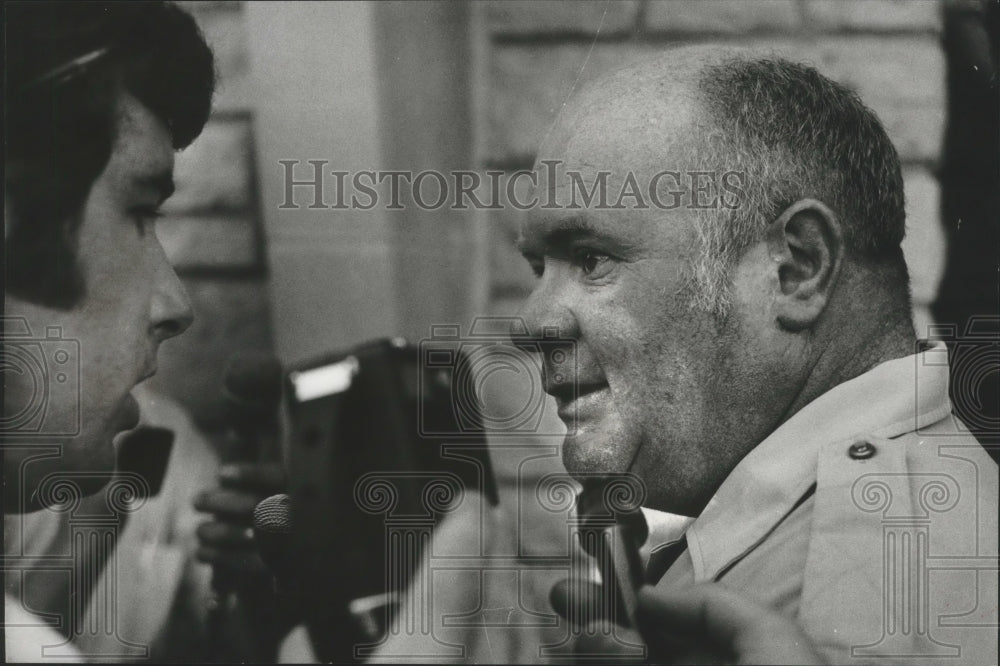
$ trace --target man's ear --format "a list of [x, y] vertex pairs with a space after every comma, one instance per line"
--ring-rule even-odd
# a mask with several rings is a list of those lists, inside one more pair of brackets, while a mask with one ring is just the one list
[[785, 329], [797, 331], [812, 327], [824, 311], [838, 279], [844, 253], [842, 229], [839, 217], [828, 207], [816, 199], [803, 199], [792, 204], [772, 223], [768, 232], [768, 249], [777, 271], [780, 290], [776, 300], [776, 313], [779, 324]]

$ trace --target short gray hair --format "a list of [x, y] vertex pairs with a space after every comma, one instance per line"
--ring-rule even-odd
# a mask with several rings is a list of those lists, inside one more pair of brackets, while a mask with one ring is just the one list
[[702, 248], [690, 271], [692, 305], [724, 317], [731, 306], [728, 287], [730, 270], [745, 250], [760, 238], [767, 225], [798, 199], [820, 199], [840, 217], [847, 251], [871, 261], [891, 264], [901, 278], [905, 294], [908, 280], [900, 246], [905, 230], [903, 181], [898, 155], [877, 117], [852, 91], [820, 74], [815, 68], [777, 58], [748, 59], [744, 57], [730, 57], [703, 67], [696, 82], [696, 94], [706, 114], [695, 131], [692, 160], [707, 170], [734, 171], [744, 175], [736, 207], [699, 211], [696, 227]]

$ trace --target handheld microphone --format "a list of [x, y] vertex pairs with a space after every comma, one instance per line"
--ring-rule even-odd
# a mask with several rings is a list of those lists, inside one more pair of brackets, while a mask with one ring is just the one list
[[[291, 497], [287, 494], [277, 494], [262, 500], [254, 509], [253, 524], [259, 552], [262, 559], [274, 578], [277, 602], [282, 605], [286, 616], [301, 615], [303, 611], [301, 598], [302, 572], [294, 552], [294, 543], [292, 539], [293, 523], [291, 509]], [[348, 606], [351, 618], [367, 641], [377, 641], [385, 629], [385, 607], [398, 605], [398, 592], [391, 591], [351, 600]]]
[[[279, 407], [282, 392], [283, 372], [280, 362], [271, 354], [259, 353], [239, 353], [231, 357], [223, 376], [224, 417], [227, 424], [227, 434], [221, 446], [220, 457], [222, 463], [248, 463], [277, 458]], [[235, 592], [237, 580], [234, 572], [215, 566], [211, 580], [212, 596], [209, 602], [209, 634], [217, 642], [222, 642], [226, 616], [236, 603]], [[220, 655], [225, 650], [222, 644], [215, 646]]]
[[577, 500], [577, 510], [581, 523], [581, 545], [588, 554], [595, 559], [602, 576], [603, 584], [610, 594], [616, 618], [624, 626], [637, 629], [638, 592], [643, 583], [643, 571], [639, 549], [648, 536], [648, 526], [638, 504], [633, 507], [619, 507], [613, 510], [608, 504], [610, 486], [618, 479], [588, 480]]
[[291, 500], [289, 494], [277, 494], [263, 500], [255, 507], [253, 515], [253, 526], [261, 558], [274, 577], [282, 592], [293, 584], [295, 576], [295, 566], [292, 550], [292, 531]]
[[227, 445], [223, 455], [223, 462], [256, 462], [264, 455], [274, 459], [276, 451], [265, 451], [265, 443], [274, 440], [278, 425], [278, 416], [282, 390], [283, 372], [280, 362], [271, 354], [246, 352], [232, 356], [223, 375], [224, 416], [227, 424]]

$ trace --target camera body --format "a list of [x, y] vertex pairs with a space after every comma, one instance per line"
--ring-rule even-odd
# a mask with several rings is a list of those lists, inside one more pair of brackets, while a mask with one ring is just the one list
[[[4, 411], [0, 426], [0, 432], [5, 436], [28, 437], [64, 437], [78, 435], [81, 427], [80, 412], [80, 346], [77, 340], [65, 337], [60, 327], [46, 327], [43, 337], [33, 335], [25, 319], [4, 317], [1, 355], [5, 384]], [[59, 404], [60, 410], [50, 410], [50, 405]], [[16, 392], [10, 390], [13, 385], [19, 387]]]
[[[481, 419], [477, 422], [475, 412], [466, 413], [459, 424], [451, 404], [454, 389], [439, 373], [422, 373], [419, 349], [401, 339], [382, 339], [300, 365], [288, 372], [287, 392], [292, 430], [289, 468], [294, 560], [304, 582], [301, 605], [317, 655], [325, 661], [346, 662], [360, 659], [359, 645], [377, 643], [394, 616], [393, 600], [407, 587], [420, 561], [422, 549], [433, 526], [474, 490], [496, 505], [497, 491]], [[423, 431], [421, 423], [433, 424], [433, 431], [456, 435], [448, 438]], [[394, 547], [400, 540], [413, 545], [404, 557]], [[365, 617], [359, 617], [359, 607], [367, 608]]]

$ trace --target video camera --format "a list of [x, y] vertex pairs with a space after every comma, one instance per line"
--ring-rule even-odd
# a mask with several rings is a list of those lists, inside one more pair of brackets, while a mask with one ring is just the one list
[[[291, 513], [294, 523], [291, 538], [291, 556], [297, 580], [304, 581], [296, 593], [317, 655], [324, 661], [344, 662], [358, 660], [357, 645], [378, 643], [393, 619], [396, 600], [412, 579], [426, 541], [421, 541], [421, 530], [428, 529], [470, 492], [480, 492], [492, 505], [498, 502], [496, 483], [487, 449], [483, 420], [474, 400], [456, 401], [457, 379], [468, 375], [468, 354], [456, 348], [447, 360], [439, 353], [428, 363], [427, 350], [397, 338], [374, 341], [294, 367], [287, 374], [287, 397], [291, 421], [291, 448], [289, 454]], [[412, 526], [414, 539], [404, 558], [390, 536], [389, 524]]]

